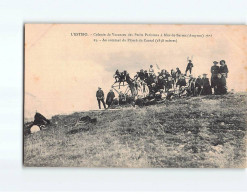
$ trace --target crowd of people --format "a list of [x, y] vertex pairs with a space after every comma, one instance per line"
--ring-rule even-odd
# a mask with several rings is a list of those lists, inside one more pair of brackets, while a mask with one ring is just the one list
[[[192, 70], [194, 66], [191, 60], [188, 59], [188, 63], [184, 75], [181, 71], [177, 66], [176, 70], [172, 69], [169, 73], [167, 70], [163, 69], [159, 72], [155, 73], [153, 65], [150, 65], [149, 70], [139, 70], [132, 79], [129, 74], [125, 69], [122, 73], [117, 69], [114, 75], [115, 83], [119, 83], [119, 90], [121, 85], [124, 86], [126, 82], [129, 88], [130, 88], [131, 94], [130, 96], [121, 92], [119, 94], [118, 101], [117, 103], [121, 104], [129, 101], [127, 99], [134, 101], [138, 98], [153, 99], [160, 99], [163, 97], [169, 98], [173, 95], [177, 95], [178, 97], [185, 96], [193, 96], [208, 95], [212, 94], [219, 95], [226, 94], [227, 92], [226, 80], [228, 75], [228, 68], [224, 59], [220, 61], [220, 66], [218, 66], [218, 62], [214, 61], [211, 70], [211, 81], [207, 78], [207, 74], [203, 74], [201, 78], [200, 74], [196, 79], [192, 74]], [[104, 93], [100, 87], [99, 87], [96, 95], [99, 107], [101, 110], [101, 101], [105, 109]], [[115, 94], [111, 88], [109, 93], [107, 94], [106, 103], [109, 107], [116, 101]], [[146, 95], [141, 97], [138, 93], [138, 89], [141, 89]]]

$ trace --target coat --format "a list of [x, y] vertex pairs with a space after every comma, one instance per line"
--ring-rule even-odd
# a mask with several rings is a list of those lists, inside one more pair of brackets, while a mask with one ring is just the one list
[[114, 92], [112, 91], [111, 91], [107, 94], [106, 103], [106, 104], [111, 105], [115, 96]]
[[220, 69], [219, 66], [215, 65], [211, 67], [211, 69], [212, 77], [216, 77], [220, 70], [218, 69]]
[[226, 75], [227, 78], [228, 71], [229, 73], [227, 65], [223, 65], [219, 67], [219, 73], [225, 73]]
[[98, 100], [100, 99], [104, 99], [104, 92], [100, 89], [96, 92], [96, 96]]

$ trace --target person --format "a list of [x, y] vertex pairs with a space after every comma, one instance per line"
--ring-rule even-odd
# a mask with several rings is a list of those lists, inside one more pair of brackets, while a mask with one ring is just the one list
[[221, 66], [219, 68], [219, 73], [222, 73], [220, 74], [224, 73], [226, 75], [225, 78], [227, 78], [229, 70], [228, 72], [228, 68], [226, 64], [225, 65], [225, 60], [221, 60], [220, 63]]
[[180, 77], [181, 73], [181, 72], [179, 68], [177, 66], [176, 70], [176, 74], [175, 72], [176, 76], [176, 77], [177, 82]]
[[124, 71], [120, 73], [119, 82], [119, 88], [120, 90], [121, 83], [122, 81], [124, 87], [124, 83], [126, 80], [127, 71]]
[[115, 98], [115, 94], [112, 89], [108, 92], [106, 100], [106, 104], [108, 105], [108, 109], [110, 107], [112, 103], [114, 98]]
[[146, 82], [149, 76], [148, 72], [147, 71], [146, 69], [144, 72], [145, 83]]
[[133, 82], [133, 81], [130, 76], [128, 72], [126, 75], [126, 81], [130, 86]]
[[120, 76], [119, 70], [117, 69], [114, 75], [115, 81], [115, 83], [119, 82]]
[[212, 94], [212, 89], [210, 85], [209, 80], [207, 77], [207, 74], [203, 74], [202, 83], [202, 88], [203, 86], [202, 90], [201, 95], [208, 95]]
[[152, 83], [151, 86], [150, 90], [149, 91], [149, 97], [152, 98], [150, 99], [155, 98], [155, 94], [159, 91], [158, 85], [157, 87], [156, 83]]
[[149, 74], [154, 74], [154, 72], [153, 65], [150, 65], [149, 72]]
[[34, 117], [34, 120], [33, 125], [42, 126], [42, 125], [46, 125], [50, 124], [50, 120], [46, 119], [43, 115], [37, 112], [36, 113]]
[[171, 76], [169, 76], [166, 83], [165, 91], [167, 92], [171, 89], [173, 88], [173, 81]]
[[171, 68], [171, 75], [175, 84], [176, 81], [176, 73], [173, 68], [172, 70]]
[[164, 89], [165, 84], [164, 79], [161, 75], [160, 77], [159, 75], [157, 83], [157, 87], [160, 89]]
[[185, 78], [183, 74], [181, 74], [176, 84], [176, 87], [179, 86], [179, 93], [178, 94], [180, 98], [182, 94], [183, 95], [186, 91], [186, 82]]
[[219, 66], [217, 65], [218, 63], [219, 62], [215, 61], [212, 63], [214, 64], [211, 68], [211, 88], [213, 88], [214, 90], [214, 94], [215, 92], [216, 83], [218, 79], [218, 76], [217, 76], [219, 72]]
[[185, 87], [186, 85], [186, 81], [184, 75], [181, 74], [176, 84], [177, 87], [178, 85], [181, 89], [181, 87]]
[[188, 64], [186, 68], [185, 74], [187, 77], [187, 71], [189, 71], [191, 75], [193, 64], [191, 60], [188, 60], [189, 63]]
[[193, 95], [194, 97], [195, 87], [195, 78], [194, 80], [193, 75], [189, 75], [188, 87], [187, 92], [188, 96], [189, 96]]
[[226, 78], [219, 73], [218, 72], [216, 83], [216, 89], [215, 94], [218, 95], [222, 95], [227, 93], [226, 80]]
[[126, 103], [126, 95], [121, 91], [120, 90], [119, 97], [119, 104], [122, 105]]
[[202, 91], [202, 80], [200, 75], [199, 75], [195, 82], [196, 95], [200, 95]]
[[105, 108], [106, 108], [104, 100], [104, 94], [103, 90], [99, 87], [98, 88], [98, 92], [97, 90], [96, 95], [98, 103], [99, 109], [101, 109], [101, 101], [104, 107]]
[[141, 69], [138, 75], [138, 78], [142, 81], [144, 81], [145, 77], [145, 73], [144, 73], [143, 69]]

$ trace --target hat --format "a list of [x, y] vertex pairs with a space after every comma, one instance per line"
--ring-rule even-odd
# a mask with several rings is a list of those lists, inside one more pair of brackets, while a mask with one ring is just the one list
[[214, 64], [218, 64], [218, 62], [217, 61], [213, 61]]

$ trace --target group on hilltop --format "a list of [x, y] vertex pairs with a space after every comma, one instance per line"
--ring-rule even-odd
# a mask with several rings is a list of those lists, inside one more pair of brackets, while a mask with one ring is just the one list
[[[111, 88], [110, 92], [107, 95], [106, 102], [109, 108], [113, 104], [121, 104], [134, 102], [138, 99], [142, 99], [147, 101], [154, 100], [159, 100], [164, 98], [169, 99], [173, 96], [181, 97], [188, 96], [192, 96], [209, 95], [213, 94], [217, 95], [226, 94], [227, 90], [226, 80], [228, 75], [228, 68], [226, 64], [225, 60], [221, 60], [219, 67], [217, 61], [213, 61], [213, 65], [211, 68], [211, 80], [207, 79], [207, 74], [199, 75], [198, 74], [197, 78], [192, 75], [192, 70], [194, 66], [191, 59], [187, 59], [188, 61], [184, 74], [182, 72], [178, 67], [169, 71], [163, 69], [155, 73], [153, 65], [150, 65], [148, 70], [144, 70], [142, 69], [135, 74], [133, 78], [131, 78], [129, 73], [125, 70], [121, 72], [117, 69], [114, 75], [115, 83], [118, 83], [118, 90], [122, 86], [126, 85], [129, 87], [131, 94], [124, 93], [115, 89], [119, 96], [118, 98], [119, 99], [115, 98], [115, 94]], [[96, 94], [99, 107], [100, 110], [102, 101], [104, 108], [106, 108], [105, 103], [104, 93], [100, 87], [99, 88]]]

